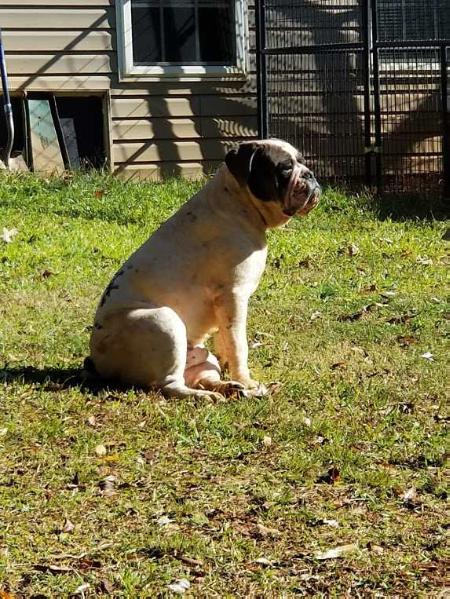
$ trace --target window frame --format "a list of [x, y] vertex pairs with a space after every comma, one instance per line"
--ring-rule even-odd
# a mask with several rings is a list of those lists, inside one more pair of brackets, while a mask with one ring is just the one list
[[131, 0], [116, 0], [117, 36], [119, 76], [119, 81], [140, 79], [151, 80], [200, 81], [205, 80], [242, 80], [247, 78], [248, 42], [248, 23], [247, 4], [246, 0], [235, 0], [236, 28], [236, 65], [147, 65], [135, 64], [133, 59], [131, 4]]

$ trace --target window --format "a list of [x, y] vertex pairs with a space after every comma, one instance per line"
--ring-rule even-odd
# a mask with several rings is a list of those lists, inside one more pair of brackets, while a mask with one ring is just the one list
[[120, 67], [122, 77], [135, 76], [164, 78], [169, 77], [186, 79], [236, 77], [245, 75], [246, 33], [246, 0], [117, 0]]
[[443, 39], [450, 39], [450, 19], [449, 0], [385, 0], [377, 0], [378, 33], [379, 40], [383, 42], [408, 42], [404, 48], [385, 48], [379, 52], [380, 62], [380, 69], [384, 71], [404, 71], [408, 70], [412, 74], [421, 71], [440, 71], [440, 65], [439, 52], [437, 48], [427, 48], [419, 46], [421, 41], [431, 41]]
[[404, 40], [411, 41], [450, 39], [450, 21], [447, 0], [405, 0], [379, 0], [377, 4], [379, 40], [384, 41], [400, 41]]

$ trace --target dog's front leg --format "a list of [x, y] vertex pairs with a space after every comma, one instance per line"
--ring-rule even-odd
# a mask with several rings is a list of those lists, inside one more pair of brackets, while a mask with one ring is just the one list
[[215, 310], [218, 326], [218, 346], [221, 360], [228, 365], [231, 378], [243, 384], [246, 388], [253, 389], [258, 387], [260, 384], [252, 379], [248, 368], [248, 346], [246, 332], [248, 297], [244, 295], [238, 295], [234, 293], [227, 293], [219, 296], [215, 301]]

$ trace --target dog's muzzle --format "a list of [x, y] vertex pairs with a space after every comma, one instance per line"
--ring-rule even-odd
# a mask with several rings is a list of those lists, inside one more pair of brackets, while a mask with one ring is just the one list
[[315, 207], [318, 203], [320, 198], [321, 188], [311, 171], [305, 171], [301, 164], [294, 168], [290, 179], [284, 203], [285, 207], [283, 211], [287, 216], [292, 216], [296, 214], [305, 215]]

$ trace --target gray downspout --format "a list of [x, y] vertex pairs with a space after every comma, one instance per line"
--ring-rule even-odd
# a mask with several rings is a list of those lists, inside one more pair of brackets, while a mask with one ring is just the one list
[[3, 106], [6, 120], [7, 136], [7, 141], [3, 158], [6, 168], [9, 168], [9, 163], [13, 145], [14, 137], [14, 125], [12, 107], [10, 99], [4, 51], [2, 40], [1, 28], [0, 31], [0, 71], [3, 95]]

